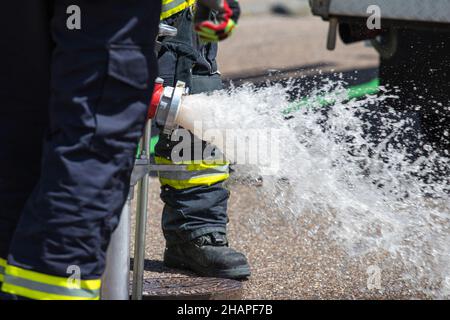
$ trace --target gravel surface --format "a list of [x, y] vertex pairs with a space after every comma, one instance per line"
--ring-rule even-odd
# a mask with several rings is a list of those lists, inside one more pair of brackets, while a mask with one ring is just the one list
[[353, 70], [374, 67], [378, 65], [378, 56], [373, 48], [369, 48], [363, 42], [350, 45], [345, 45], [339, 40], [335, 51], [326, 51], [326, 44], [328, 25], [319, 18], [311, 16], [297, 17], [288, 17], [276, 15], [263, 14], [258, 16], [243, 17], [233, 37], [221, 43], [219, 53], [219, 62], [220, 70], [226, 78], [238, 79], [242, 77], [257, 76], [266, 76], [270, 70], [278, 70], [295, 77], [305, 72], [314, 73], [332, 71]]
[[[244, 283], [244, 299], [384, 299], [427, 298], [424, 294], [409, 287], [408, 283], [401, 280], [399, 261], [395, 261], [387, 253], [379, 252], [374, 255], [355, 258], [347, 256], [323, 231], [327, 225], [328, 221], [313, 221], [308, 213], [308, 219], [294, 218], [274, 208], [271, 199], [266, 199], [259, 186], [249, 185], [236, 181], [231, 181], [229, 187], [232, 192], [229, 211], [230, 218], [229, 231], [229, 239], [233, 247], [247, 254], [252, 267], [252, 277]], [[157, 179], [151, 178], [148, 232], [147, 236], [145, 278], [162, 278], [196, 276], [191, 273], [165, 268], [162, 263], [162, 255], [164, 248], [164, 241], [160, 226], [162, 204], [159, 198], [159, 183]], [[368, 271], [371, 266], [379, 266], [382, 270], [381, 289], [371, 288]], [[319, 225], [323, 229], [311, 231]]]
[[239, 0], [242, 10], [243, 16], [247, 16], [256, 15], [267, 13], [272, 11], [276, 8], [283, 8], [285, 13], [291, 15], [302, 15], [309, 14], [310, 8], [307, 0]]

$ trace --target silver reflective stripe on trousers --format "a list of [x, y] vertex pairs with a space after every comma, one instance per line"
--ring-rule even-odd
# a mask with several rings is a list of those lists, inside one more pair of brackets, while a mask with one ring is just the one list
[[68, 288], [46, 284], [25, 279], [13, 276], [6, 274], [4, 277], [4, 282], [16, 286], [21, 287], [40, 292], [59, 295], [64, 296], [76, 297], [89, 298], [94, 298], [98, 297], [100, 293], [99, 289], [95, 290], [91, 290], [82, 288]]
[[194, 178], [206, 177], [213, 176], [219, 174], [224, 174], [229, 173], [229, 169], [228, 164], [224, 166], [220, 166], [213, 168], [203, 170], [189, 171], [175, 171], [169, 172], [171, 171], [160, 172], [158, 177], [171, 180], [188, 180]]
[[162, 10], [163, 13], [173, 9], [183, 4], [189, 2], [185, 0], [172, 0], [174, 1], [164, 4], [163, 3]]

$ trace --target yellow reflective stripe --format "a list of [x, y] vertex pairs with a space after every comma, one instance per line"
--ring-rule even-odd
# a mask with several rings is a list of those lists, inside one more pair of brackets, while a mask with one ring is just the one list
[[185, 189], [197, 186], [209, 186], [225, 180], [229, 178], [228, 168], [229, 162], [221, 160], [216, 163], [210, 164], [200, 160], [177, 162], [175, 163], [163, 157], [155, 157], [155, 161], [157, 164], [172, 165], [186, 165], [186, 170], [177, 174], [181, 177], [178, 179], [174, 179], [178, 172], [169, 173], [163, 172], [159, 173], [159, 179], [161, 184], [170, 186], [176, 189]]
[[197, 32], [197, 33], [199, 36], [201, 41], [206, 42], [204, 43], [213, 42], [217, 42], [219, 41], [219, 37], [216, 35], [213, 36], [208, 34], [201, 31]]
[[229, 173], [225, 174], [220, 174], [208, 176], [192, 178], [188, 180], [175, 180], [160, 178], [161, 185], [167, 185], [179, 190], [182, 189], [186, 189], [191, 188], [197, 186], [209, 186], [225, 180], [229, 178]]
[[100, 298], [99, 296], [91, 298], [89, 297], [63, 296], [65, 295], [52, 294], [39, 291], [26, 288], [13, 285], [12, 284], [4, 283], [2, 287], [2, 290], [7, 293], [17, 295], [36, 300], [99, 300]]
[[166, 19], [175, 14], [180, 12], [193, 5], [194, 5], [196, 0], [163, 0], [162, 3], [163, 4], [162, 11], [160, 19], [162, 20]]
[[0, 267], [6, 267], [7, 263], [8, 262], [4, 259], [0, 258]]
[[64, 296], [68, 296], [80, 298], [80, 297], [89, 298], [94, 298], [100, 296], [100, 290], [91, 290], [78, 288], [75, 284], [69, 286], [72, 288], [63, 287], [45, 284], [40, 282], [37, 282], [30, 280], [5, 274], [4, 278], [4, 282], [10, 285], [14, 285], [15, 286], [46, 293], [47, 294], [54, 294]]
[[226, 166], [224, 165], [229, 165], [229, 161], [218, 160], [211, 163], [199, 160], [178, 162], [173, 162], [163, 157], [155, 157], [155, 162], [158, 164], [171, 165], [169, 164], [176, 165], [186, 165], [186, 170], [189, 171], [197, 171], [213, 169], [219, 167]]
[[[40, 273], [33, 271], [27, 270], [17, 267], [11, 265], [7, 265], [5, 270], [5, 274], [10, 275], [16, 277], [27, 279], [32, 281], [55, 286], [58, 286], [70, 289], [73, 287], [73, 284], [69, 284], [68, 278], [53, 276]], [[96, 280], [80, 280], [80, 288], [84, 289], [93, 290], [99, 290], [101, 286], [101, 280], [100, 279]]]

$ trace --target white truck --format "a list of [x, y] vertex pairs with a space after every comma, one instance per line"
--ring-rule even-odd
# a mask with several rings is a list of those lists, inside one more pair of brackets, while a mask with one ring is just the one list
[[310, 5], [314, 14], [329, 22], [329, 31], [327, 43], [328, 50], [333, 50], [336, 45], [336, 39], [339, 34], [344, 43], [351, 43], [357, 41], [370, 40], [380, 56], [379, 78], [382, 85], [389, 87], [396, 87], [400, 88], [398, 101], [393, 102], [394, 107], [411, 109], [418, 113], [422, 126], [423, 131], [429, 141], [448, 156], [450, 147], [450, 0], [310, 0]]

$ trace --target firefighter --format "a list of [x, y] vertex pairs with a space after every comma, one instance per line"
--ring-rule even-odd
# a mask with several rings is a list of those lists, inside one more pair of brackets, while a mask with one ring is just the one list
[[161, 2], [149, 0], [44, 0], [34, 1], [16, 0], [3, 3], [0, 15], [0, 32], [3, 43], [0, 53], [0, 282], [2, 298], [86, 300], [98, 299], [102, 276], [105, 266], [105, 254], [112, 232], [118, 224], [120, 213], [126, 199], [138, 141], [142, 134], [157, 68], [154, 46], [161, 12]]
[[[237, 279], [249, 277], [250, 268], [245, 255], [236, 251], [228, 246], [227, 233], [227, 204], [230, 193], [223, 184], [229, 176], [228, 162], [218, 161], [208, 165], [202, 157], [193, 153], [188, 158], [187, 171], [159, 172], [161, 186], [161, 198], [165, 204], [162, 217], [162, 227], [166, 242], [164, 257], [165, 265], [172, 268], [189, 269], [202, 276], [220, 277]], [[192, 94], [222, 89], [222, 83], [216, 60], [217, 50], [217, 41], [225, 39], [230, 35], [239, 18], [240, 10], [238, 2], [234, 0], [224, 1], [220, 11], [212, 12], [211, 21], [195, 23], [195, 0], [163, 0], [162, 22], [178, 28], [178, 36], [160, 39], [162, 45], [158, 55], [159, 75], [167, 85], [173, 86], [178, 80], [184, 81]], [[175, 164], [171, 155], [179, 141], [161, 133], [155, 149], [155, 159], [157, 164]], [[209, 145], [191, 135], [192, 150], [195, 150], [195, 144], [200, 143], [205, 149]], [[216, 150], [217, 159], [221, 158], [220, 152]]]

